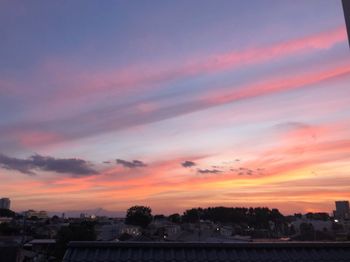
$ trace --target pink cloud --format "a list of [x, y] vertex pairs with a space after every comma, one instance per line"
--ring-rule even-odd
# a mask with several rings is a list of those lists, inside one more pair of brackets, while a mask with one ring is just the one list
[[337, 67], [321, 71], [309, 73], [301, 75], [290, 77], [280, 77], [274, 78], [253, 84], [238, 87], [234, 87], [234, 89], [226, 89], [216, 90], [209, 93], [203, 96], [203, 101], [205, 101], [209, 104], [216, 105], [228, 103], [244, 99], [252, 98], [260, 96], [298, 89], [304, 87], [310, 87], [314, 84], [334, 78], [344, 76], [350, 75], [350, 65], [343, 65]]
[[242, 51], [216, 55], [212, 56], [203, 63], [193, 62], [186, 70], [192, 74], [196, 74], [206, 72], [213, 72], [243, 65], [259, 63], [292, 55], [301, 54], [317, 51], [317, 50], [328, 49], [337, 44], [346, 41], [347, 38], [346, 33], [346, 28], [342, 26], [325, 32], [321, 32], [313, 35], [290, 40], [268, 46], [249, 49]]
[[[346, 30], [344, 25], [330, 30], [295, 39], [292, 39], [262, 47], [252, 48], [220, 54], [211, 55], [204, 57], [189, 58], [187, 62], [180, 66], [171, 66], [166, 64], [158, 65], [152, 65], [151, 69], [148, 65], [138, 65], [116, 70], [112, 69], [106, 70], [99, 72], [78, 72], [81, 70], [68, 70], [60, 63], [48, 64], [48, 69], [58, 81], [70, 86], [55, 93], [53, 99], [59, 104], [64, 103], [68, 100], [80, 98], [85, 98], [84, 103], [88, 100], [96, 100], [100, 96], [105, 97], [106, 95], [117, 94], [119, 97], [139, 90], [145, 88], [158, 88], [158, 84], [171, 81], [204, 74], [210, 74], [217, 73], [221, 71], [249, 65], [257, 64], [277, 59], [281, 59], [293, 55], [299, 55], [328, 49], [339, 43], [346, 41]], [[63, 70], [64, 73], [58, 73]]]
[[13, 141], [20, 146], [25, 148], [30, 149], [41, 147], [49, 147], [60, 142], [61, 142], [65, 141], [65, 137], [58, 133], [39, 130], [24, 130], [21, 128], [11, 128], [8, 132], [8, 136], [7, 134], [8, 139]]

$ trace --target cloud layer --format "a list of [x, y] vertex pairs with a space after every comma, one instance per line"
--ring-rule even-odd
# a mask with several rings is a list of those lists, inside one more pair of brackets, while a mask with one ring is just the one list
[[88, 162], [84, 160], [75, 158], [63, 159], [46, 156], [42, 156], [37, 154], [33, 155], [26, 159], [21, 159], [0, 154], [0, 167], [10, 170], [15, 170], [25, 174], [35, 175], [35, 170], [39, 170], [60, 173], [65, 173], [70, 174], [76, 176], [80, 176], [96, 174], [98, 171], [94, 170]]

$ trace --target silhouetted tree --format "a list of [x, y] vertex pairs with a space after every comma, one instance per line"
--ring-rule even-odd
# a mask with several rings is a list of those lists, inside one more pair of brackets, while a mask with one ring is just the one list
[[60, 218], [56, 215], [55, 215], [51, 218], [51, 222], [54, 223], [59, 223], [60, 222]]
[[15, 235], [19, 233], [19, 228], [9, 223], [0, 223], [0, 235], [6, 236]]
[[209, 220], [217, 223], [230, 224], [246, 224], [252, 227], [259, 229], [270, 229], [270, 222], [273, 222], [277, 230], [283, 229], [286, 225], [286, 218], [276, 209], [271, 209], [264, 207], [250, 208], [236, 207], [238, 208], [220, 207], [210, 207], [203, 209], [199, 208], [195, 208], [191, 209], [185, 211], [182, 217], [184, 223], [185, 222], [195, 223], [200, 219]]
[[300, 213], [296, 213], [295, 212], [294, 217], [301, 219], [302, 218], [302, 214]]
[[184, 222], [191, 223], [195, 223], [199, 221], [201, 216], [202, 210], [201, 208], [191, 208], [193, 209], [187, 210], [185, 211], [182, 217], [182, 221]]
[[127, 224], [139, 226], [143, 228], [145, 228], [151, 223], [152, 219], [151, 208], [143, 206], [134, 206], [130, 208], [127, 211], [125, 223]]
[[181, 216], [177, 213], [173, 214], [172, 214], [168, 216], [168, 220], [173, 223], [180, 223], [181, 221]]
[[162, 214], [156, 214], [158, 215], [154, 215], [153, 219], [156, 220], [160, 220], [165, 219], [165, 216]]
[[96, 234], [94, 228], [94, 223], [88, 222], [83, 222], [79, 224], [72, 224], [68, 226], [61, 227], [57, 234], [56, 239], [56, 248], [55, 253], [57, 257], [62, 258], [64, 254], [67, 247], [67, 244], [71, 241], [92, 241], [96, 240]]
[[323, 212], [313, 213], [310, 212], [306, 214], [306, 218], [315, 220], [319, 220], [326, 221], [330, 220], [330, 217], [328, 213]]
[[9, 209], [4, 209], [0, 208], [0, 217], [15, 217], [16, 213], [13, 211]]

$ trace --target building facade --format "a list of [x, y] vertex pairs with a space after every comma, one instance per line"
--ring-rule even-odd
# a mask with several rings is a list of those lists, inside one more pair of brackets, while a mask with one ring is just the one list
[[10, 209], [10, 206], [11, 202], [9, 198], [1, 198], [0, 201], [0, 209]]
[[334, 212], [334, 217], [337, 219], [349, 219], [350, 217], [350, 212], [349, 201], [335, 201], [336, 209]]
[[44, 219], [48, 218], [48, 215], [46, 211], [42, 211], [28, 210], [29, 211], [25, 211], [24, 214], [27, 218], [31, 218], [36, 217], [39, 219]]

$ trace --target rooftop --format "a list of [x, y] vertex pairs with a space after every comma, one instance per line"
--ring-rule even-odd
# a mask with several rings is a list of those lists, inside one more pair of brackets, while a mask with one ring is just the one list
[[152, 262], [162, 261], [177, 262], [175, 261], [194, 262], [200, 261], [215, 262], [223, 261], [228, 262], [232, 261], [259, 262], [271, 262], [275, 261], [294, 262], [301, 261], [308, 262], [321, 261], [325, 262], [350, 261], [350, 243], [342, 242], [298, 242], [276, 243], [185, 243], [163, 242], [160, 243], [149, 242], [71, 242], [62, 262], [88, 262], [92, 261], [117, 262], [126, 261], [131, 262], [154, 261]]

